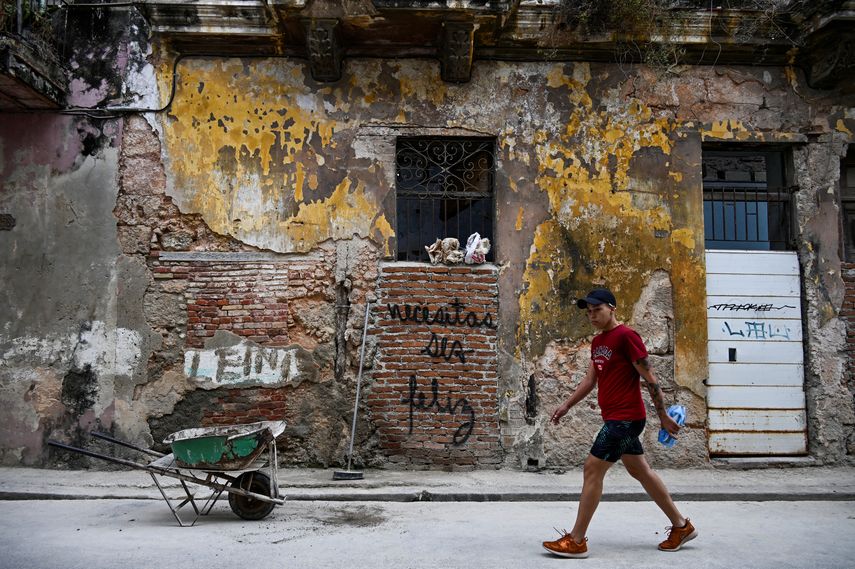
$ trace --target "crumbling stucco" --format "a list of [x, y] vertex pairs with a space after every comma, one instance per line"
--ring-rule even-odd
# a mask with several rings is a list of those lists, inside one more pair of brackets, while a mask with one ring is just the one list
[[[10, 427], [0, 432], [3, 463], [46, 464], [43, 441], [48, 435], [73, 440], [95, 425], [142, 444], [158, 444], [169, 430], [272, 413], [290, 422], [282, 457], [292, 464], [328, 465], [343, 461], [352, 406], [366, 304], [375, 301], [379, 262], [395, 255], [395, 139], [399, 136], [495, 136], [495, 249], [499, 275], [499, 414], [506, 464], [518, 468], [562, 467], [581, 463], [600, 424], [593, 394], [555, 428], [546, 419], [587, 369], [592, 329], [572, 301], [596, 285], [609, 286], [618, 295], [618, 314], [645, 337], [668, 401], [687, 405], [690, 421], [678, 449], [665, 454], [654, 442], [658, 425], [653, 414], [643, 439], [654, 464], [697, 465], [706, 462], [704, 382], [707, 376], [704, 247], [701, 172], [703, 145], [713, 143], [775, 143], [793, 155], [807, 335], [806, 382], [812, 455], [828, 462], [843, 461], [855, 418], [844, 375], [846, 365], [834, 189], [839, 161], [855, 130], [855, 112], [804, 86], [795, 70], [769, 67], [681, 67], [675, 76], [608, 63], [478, 62], [468, 84], [445, 84], [434, 60], [350, 59], [341, 82], [315, 84], [303, 62], [285, 58], [184, 57], [177, 63], [178, 83], [167, 112], [131, 114], [124, 120], [14, 117], [0, 125], [0, 213], [14, 217], [15, 225], [1, 232], [0, 375], [0, 402], [10, 408]], [[296, 266], [287, 290], [270, 293], [270, 333], [204, 344], [192, 327], [225, 337], [223, 315], [190, 316], [189, 301], [205, 300], [201, 278], [219, 279], [249, 259], [274, 280]], [[139, 60], [150, 51], [143, 41], [135, 52], [133, 88], [140, 100], [166, 99], [172, 88], [174, 55], [159, 46], [150, 65]], [[357, 462], [387, 467], [370, 423], [362, 421], [357, 436]], [[76, 83], [78, 100], [103, 100], [117, 93], [114, 79], [102, 85]], [[364, 379], [369, 385], [376, 351], [370, 330]], [[210, 366], [225, 362], [239, 371], [221, 376]], [[185, 262], [167, 254], [194, 254]], [[233, 331], [250, 322], [228, 321]]]

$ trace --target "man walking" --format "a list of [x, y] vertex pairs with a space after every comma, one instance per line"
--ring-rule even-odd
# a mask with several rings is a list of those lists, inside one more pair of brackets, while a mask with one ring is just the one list
[[555, 555], [573, 558], [584, 558], [588, 556], [586, 532], [602, 495], [604, 475], [619, 458], [631, 476], [639, 481], [647, 493], [671, 521], [667, 539], [659, 544], [659, 550], [676, 551], [699, 534], [690, 521], [679, 512], [663, 482], [647, 463], [639, 437], [645, 427], [646, 415], [640, 387], [643, 378], [663, 428], [672, 435], [676, 435], [681, 427], [667, 414], [660, 386], [647, 359], [648, 354], [641, 338], [635, 331], [617, 321], [615, 317], [616, 299], [608, 289], [595, 289], [577, 303], [578, 308], [587, 310], [588, 319], [599, 332], [592, 341], [591, 362], [585, 376], [573, 393], [552, 415], [551, 422], [557, 425], [563, 416], [599, 383], [598, 400], [604, 424], [594, 442], [583, 468], [583, 484], [575, 523], [572, 530], [557, 540], [543, 542], [543, 547]]

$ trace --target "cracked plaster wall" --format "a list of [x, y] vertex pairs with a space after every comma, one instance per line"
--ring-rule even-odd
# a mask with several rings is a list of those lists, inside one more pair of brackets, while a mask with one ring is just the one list
[[[353, 307], [370, 297], [379, 259], [394, 252], [394, 137], [402, 134], [487, 134], [497, 138], [495, 253], [499, 267], [499, 416], [508, 466], [561, 467], [582, 462], [599, 421], [590, 397], [558, 431], [546, 426], [546, 417], [580, 377], [587, 361], [591, 330], [571, 300], [596, 285], [611, 286], [620, 299], [618, 317], [642, 330], [666, 389], [666, 401], [690, 406], [689, 438], [667, 457], [671, 464], [696, 465], [706, 461], [704, 387], [707, 365], [700, 165], [702, 144], [714, 141], [794, 144], [809, 350], [806, 365], [812, 454], [831, 463], [845, 459], [845, 441], [852, 431], [852, 402], [843, 386], [845, 332], [837, 316], [842, 298], [833, 219], [836, 205], [824, 194], [836, 182], [833, 165], [851, 141], [855, 112], [805, 88], [794, 71], [769, 68], [686, 68], [676, 77], [606, 64], [478, 63], [469, 84], [443, 84], [434, 61], [348, 60], [344, 79], [330, 86], [313, 83], [304, 64], [284, 59], [186, 58], [179, 63], [179, 84], [169, 112], [127, 121], [120, 155], [108, 146], [96, 157], [83, 159], [72, 135], [60, 136], [53, 164], [30, 165], [38, 147], [7, 122], [0, 130], [4, 173], [3, 204], [12, 203], [18, 225], [0, 236], [19, 245], [3, 249], [10, 314], [4, 314], [2, 400], [13, 408], [17, 426], [2, 431], [5, 462], [40, 463], [45, 428], [63, 414], [63, 377], [87, 378], [86, 364], [99, 380], [89, 420], [121, 424], [122, 433], [141, 442], [228, 399], [202, 399], [183, 371], [186, 325], [179, 284], [155, 283], [149, 256], [153, 250], [254, 252], [293, 255], [324, 251], [330, 263], [349, 267], [329, 274], [327, 294], [311, 307], [332, 321], [338, 282]], [[321, 360], [320, 389], [287, 403], [302, 408], [299, 430], [333, 437], [321, 454], [297, 448], [285, 454], [298, 463], [331, 463], [341, 458], [361, 322], [357, 309], [346, 318], [349, 366], [334, 382], [333, 356]], [[74, 350], [84, 321], [106, 322], [85, 332], [107, 330], [103, 357], [81, 358]], [[383, 465], [366, 423], [358, 436], [360, 460]], [[332, 354], [336, 333], [307, 330], [301, 343], [326, 345]], [[171, 90], [171, 61], [154, 61], [160, 93]], [[49, 119], [44, 133], [68, 132], [85, 121]], [[35, 365], [16, 358], [23, 346], [46, 353]], [[655, 444], [655, 419], [645, 438], [654, 461], [664, 460]], [[85, 232], [66, 220], [73, 214], [88, 220]], [[60, 305], [43, 307], [55, 285]], [[103, 127], [115, 146], [118, 122]], [[805, 128], [822, 133], [819, 139], [805, 139]], [[42, 209], [26, 207], [32, 196]], [[46, 268], [29, 261], [40, 256]]]
[[[213, 229], [250, 244], [282, 252], [307, 251], [320, 242], [353, 234], [370, 239], [383, 254], [394, 252], [394, 137], [415, 134], [494, 135], [498, 141], [496, 253], [501, 272], [502, 417], [509, 463], [559, 464], [567, 460], [559, 453], [551, 457], [541, 431], [521, 420], [531, 370], [558, 381], [562, 373], [550, 367], [546, 353], [558, 342], [576, 351], [591, 335], [583, 315], [572, 307], [571, 298], [598, 284], [611, 286], [622, 300], [620, 317], [629, 321], [648, 290], [668, 317], [670, 336], [660, 341], [662, 376], [673, 385], [675, 399], [688, 403], [695, 419], [692, 441], [678, 460], [693, 464], [704, 461], [706, 346], [702, 210], [700, 195], [701, 148], [708, 141], [803, 144], [805, 128], [821, 128], [828, 138], [842, 139], [852, 124], [851, 110], [807, 91], [794, 71], [769, 68], [685, 68], [678, 77], [660, 77], [645, 69], [626, 70], [608, 64], [480, 63], [468, 84], [452, 85], [441, 82], [433, 62], [349, 61], [345, 79], [329, 86], [312, 83], [304, 66], [285, 60], [196, 59], [182, 61], [181, 78], [173, 110], [161, 120], [169, 193], [183, 211], [198, 213]], [[540, 397], [539, 419], [548, 414], [549, 397]], [[837, 235], [823, 235], [816, 239], [832, 247]], [[547, 378], [537, 381], [535, 391], [549, 390]], [[830, 413], [813, 413], [813, 422], [829, 420]], [[662, 275], [667, 275], [669, 293], [662, 296]], [[816, 185], [807, 183], [804, 195], [814, 194]], [[820, 287], [840, 287], [829, 278]], [[833, 360], [842, 365], [840, 354], [830, 351]]]
[[[76, 436], [97, 422], [109, 429], [116, 412], [114, 401], [128, 387], [122, 383], [131, 377], [139, 364], [140, 344], [144, 339], [124, 309], [119, 283], [132, 277], [117, 260], [118, 249], [112, 212], [116, 197], [119, 121], [107, 121], [96, 125], [86, 119], [40, 116], [5, 116], [0, 129], [0, 210], [10, 212], [18, 221], [11, 231], [0, 232], [0, 280], [3, 284], [0, 305], [0, 396], [6, 414], [0, 436], [0, 459], [5, 464], [42, 464], [45, 439], [58, 433]], [[62, 395], [86, 377], [89, 404], [82, 409]]]

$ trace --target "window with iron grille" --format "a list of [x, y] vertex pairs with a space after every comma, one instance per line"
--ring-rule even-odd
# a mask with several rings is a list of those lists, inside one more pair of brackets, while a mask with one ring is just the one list
[[[493, 242], [495, 149], [495, 140], [490, 138], [436, 137], [400, 137], [396, 144], [397, 259], [403, 261], [429, 261], [425, 248], [439, 239], [453, 237], [458, 239], [463, 249], [470, 234], [476, 232]], [[492, 248], [486, 260], [493, 261]]]
[[841, 199], [841, 207], [843, 243], [843, 259], [848, 262], [855, 262], [855, 148], [850, 147], [846, 157], [844, 160], [841, 175], [841, 187], [840, 191]]
[[705, 247], [710, 249], [775, 250], [790, 250], [794, 248], [793, 238], [792, 199], [793, 188], [785, 184], [784, 158], [782, 152], [754, 150], [724, 151], [720, 150], [705, 150], [703, 154], [703, 176]]

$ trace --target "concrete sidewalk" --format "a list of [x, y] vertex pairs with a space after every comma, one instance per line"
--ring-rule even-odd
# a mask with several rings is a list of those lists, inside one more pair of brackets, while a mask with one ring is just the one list
[[[334, 469], [279, 469], [281, 491], [291, 500], [374, 501], [577, 501], [582, 482], [581, 469], [564, 473], [499, 470], [483, 470], [464, 472], [366, 470], [362, 481], [332, 481]], [[677, 501], [851, 501], [855, 500], [855, 467], [810, 467], [793, 468], [724, 469], [713, 467], [701, 469], [657, 470]], [[149, 474], [143, 471], [50, 470], [29, 468], [3, 467], [0, 471], [0, 500], [97, 499], [162, 499]], [[607, 474], [603, 501], [637, 501], [649, 499], [635, 480], [619, 464]], [[169, 478], [160, 478], [171, 494], [180, 493], [179, 481]]]

